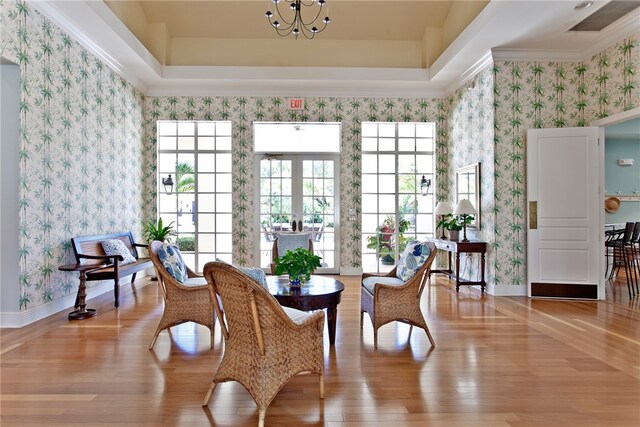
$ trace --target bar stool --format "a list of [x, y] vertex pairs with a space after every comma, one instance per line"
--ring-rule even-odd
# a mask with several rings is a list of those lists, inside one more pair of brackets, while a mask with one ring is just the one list
[[627, 222], [622, 237], [608, 241], [605, 244], [606, 249], [611, 248], [613, 252], [613, 264], [609, 279], [613, 278], [615, 272], [619, 270], [621, 266], [624, 266], [629, 296], [631, 298], [637, 294], [638, 289], [637, 281], [635, 277], [635, 269], [631, 264], [633, 261], [633, 250], [631, 242], [634, 235], [634, 231], [636, 227], [636, 223], [632, 222]]

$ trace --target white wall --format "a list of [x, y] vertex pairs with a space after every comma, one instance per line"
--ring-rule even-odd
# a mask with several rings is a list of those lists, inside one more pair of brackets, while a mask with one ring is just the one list
[[1, 64], [0, 69], [0, 184], [0, 312], [19, 312], [19, 285], [18, 278], [19, 274], [18, 251], [18, 182], [19, 120], [19, 65]]

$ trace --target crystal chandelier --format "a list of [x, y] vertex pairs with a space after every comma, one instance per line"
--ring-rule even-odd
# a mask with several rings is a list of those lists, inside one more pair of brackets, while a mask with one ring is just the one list
[[[320, 16], [327, 0], [310, 0], [306, 2], [303, 0], [271, 0], [275, 5], [275, 14], [268, 10], [265, 15], [279, 36], [285, 37], [292, 33], [296, 39], [300, 34], [304, 35], [307, 39], [313, 39], [316, 34], [323, 31], [330, 22], [330, 18], [326, 15], [321, 21], [323, 25], [319, 28], [313, 25]], [[317, 5], [317, 12], [313, 18], [307, 21], [303, 17], [303, 7], [311, 7]], [[287, 3], [290, 10], [284, 14], [279, 8], [280, 3]], [[304, 9], [308, 11], [311, 9]]]

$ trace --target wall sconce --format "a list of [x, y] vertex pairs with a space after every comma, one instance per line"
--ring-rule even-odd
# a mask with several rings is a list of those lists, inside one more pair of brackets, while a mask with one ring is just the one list
[[424, 174], [420, 181], [420, 191], [423, 196], [427, 196], [431, 183], [431, 179], [426, 179]]
[[174, 183], [170, 173], [167, 178], [162, 178], [162, 183], [164, 187], [165, 193], [169, 195], [172, 193]]
[[472, 214], [476, 214], [477, 212], [471, 202], [467, 199], [463, 199], [458, 202], [453, 211], [453, 215], [463, 215], [463, 237], [462, 242], [467, 242], [469, 241], [466, 236], [466, 221], [467, 215]]

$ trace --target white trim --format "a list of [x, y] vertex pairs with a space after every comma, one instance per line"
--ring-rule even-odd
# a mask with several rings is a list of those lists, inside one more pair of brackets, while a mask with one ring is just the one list
[[457, 90], [471, 80], [480, 72], [485, 68], [493, 63], [494, 58], [492, 56], [492, 51], [487, 51], [479, 60], [468, 69], [459, 76], [454, 79], [445, 89], [445, 93], [449, 95], [453, 94]]
[[500, 285], [488, 284], [486, 288], [485, 288], [487, 293], [494, 296], [527, 296], [527, 286], [523, 285]]
[[529, 61], [552, 62], [582, 62], [584, 55], [576, 51], [560, 50], [523, 49], [494, 48], [492, 51], [493, 59], [496, 61]]
[[[640, 117], [640, 106], [630, 110], [612, 115], [608, 117], [594, 121], [589, 125], [599, 127], [599, 156], [599, 195], [601, 200], [605, 197], [604, 193], [605, 183], [604, 171], [605, 147], [606, 142], [605, 133], [605, 127]], [[600, 273], [600, 280], [598, 286], [598, 296], [600, 300], [606, 300], [606, 281], [604, 275]], [[600, 229], [603, 230], [605, 225], [605, 215], [604, 210], [600, 209]], [[601, 272], [606, 270], [606, 264], [605, 259], [602, 259]], [[602, 247], [602, 235], [600, 235], [600, 244]]]
[[636, 107], [636, 108], [612, 115], [602, 119], [597, 120], [591, 123], [590, 126], [595, 126], [604, 127], [619, 123], [627, 120], [636, 118], [640, 117], [640, 107]]
[[[608, 29], [608, 34], [604, 34], [603, 37], [598, 39], [598, 42], [590, 46], [581, 52], [584, 61], [585, 60], [589, 59], [594, 55], [608, 48], [624, 39], [639, 33], [640, 25], [640, 13], [636, 10], [629, 13], [615, 22]], [[605, 32], [606, 30], [601, 31]]]
[[553, 62], [581, 62], [589, 60], [596, 54], [603, 51], [624, 39], [637, 34], [640, 27], [640, 15], [636, 12], [632, 12], [612, 24], [606, 29], [601, 31], [597, 42], [580, 51], [574, 50], [560, 50], [493, 48], [492, 52], [494, 61], [530, 61]]
[[[143, 79], [143, 71], [141, 70], [145, 65], [153, 70], [159, 75], [160, 65], [155, 59], [103, 2], [89, 1], [82, 1], [62, 2], [49, 0], [29, 2], [37, 10], [68, 34], [115, 72], [124, 78], [143, 93], [149, 88]], [[133, 51], [134, 55], [123, 55], [123, 51]], [[117, 52], [118, 59], [112, 53]], [[120, 62], [127, 59], [127, 63]], [[80, 21], [84, 26], [78, 25]], [[139, 64], [144, 61], [144, 65]]]
[[[76, 296], [75, 292], [39, 306], [32, 309], [20, 312], [0, 312], [0, 326], [3, 328], [20, 328], [65, 310], [71, 310], [75, 302]], [[92, 296], [87, 301], [87, 305], [91, 306], [90, 301], [106, 293], [113, 293], [114, 286], [112, 280], [99, 281], [96, 285], [87, 288], [87, 293]], [[131, 283], [128, 276], [120, 280], [120, 286]]]
[[147, 96], [255, 96], [309, 97], [316, 96], [360, 97], [442, 98], [446, 95], [441, 85], [435, 85], [429, 81], [429, 70], [416, 68], [308, 67], [217, 66], [162, 66], [162, 78], [148, 88]]
[[340, 267], [340, 275], [349, 276], [361, 276], [363, 273], [363, 269], [360, 267]]

